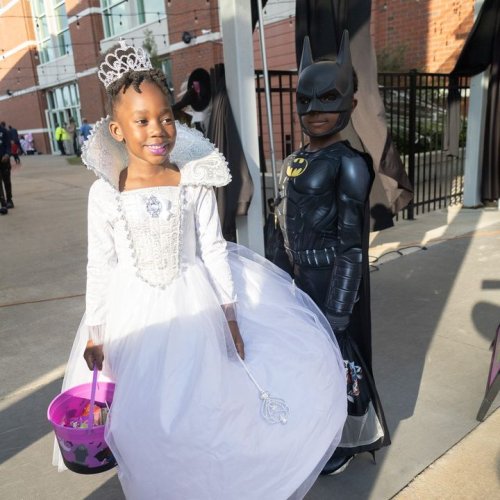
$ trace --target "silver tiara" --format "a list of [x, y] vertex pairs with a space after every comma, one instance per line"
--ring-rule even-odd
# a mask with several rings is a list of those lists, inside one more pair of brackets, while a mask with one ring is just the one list
[[120, 46], [115, 51], [110, 53], [105, 57], [104, 61], [100, 66], [97, 75], [106, 88], [111, 84], [119, 79], [128, 72], [133, 71], [145, 71], [153, 69], [149, 56], [143, 48], [136, 48], [132, 46], [128, 46], [124, 40], [120, 40]]

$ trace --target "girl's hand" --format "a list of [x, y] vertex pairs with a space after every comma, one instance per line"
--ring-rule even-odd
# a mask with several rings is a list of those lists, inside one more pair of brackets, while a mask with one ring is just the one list
[[103, 352], [103, 345], [94, 345], [93, 340], [88, 340], [83, 356], [86, 362], [89, 369], [93, 371], [94, 365], [97, 365], [98, 370], [102, 370], [104, 357]]
[[244, 343], [240, 333], [238, 325], [236, 321], [228, 321], [228, 323], [231, 333], [237, 352], [241, 359], [245, 359], [244, 347]]

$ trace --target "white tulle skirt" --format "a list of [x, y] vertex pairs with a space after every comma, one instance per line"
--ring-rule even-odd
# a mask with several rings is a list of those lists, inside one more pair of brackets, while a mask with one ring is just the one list
[[[127, 499], [217, 500], [302, 498], [311, 486], [338, 443], [346, 416], [346, 386], [343, 362], [329, 325], [312, 301], [293, 285], [289, 277], [269, 262], [240, 245], [229, 245], [229, 258], [238, 298], [237, 319], [245, 343], [246, 365], [256, 382], [273, 396], [284, 400], [289, 409], [288, 423], [271, 424], [263, 418], [258, 389], [235, 354], [227, 324], [202, 263], [190, 266], [165, 290], [151, 288], [131, 274], [117, 268], [110, 287], [108, 317], [104, 347], [106, 375], [117, 383], [106, 439], [118, 463], [118, 474]], [[65, 388], [91, 379], [82, 357], [87, 334], [82, 325], [75, 341], [64, 384]]]

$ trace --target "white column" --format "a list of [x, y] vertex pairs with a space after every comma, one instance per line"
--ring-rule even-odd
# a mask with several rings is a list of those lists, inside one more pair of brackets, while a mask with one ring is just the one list
[[226, 84], [229, 98], [254, 186], [253, 196], [247, 216], [237, 217], [237, 234], [238, 242], [250, 248], [259, 254], [264, 255], [262, 195], [259, 160], [257, 109], [254, 70], [254, 61], [251, 16], [251, 2], [238, 0], [219, 0], [219, 13], [223, 38], [224, 57]]
[[[464, 207], [477, 207], [481, 205], [481, 185], [485, 120], [488, 82], [488, 77], [484, 72], [472, 77], [471, 81], [467, 125], [466, 148], [464, 174], [464, 190], [463, 203]], [[474, 8], [476, 18], [484, 0], [477, 0]]]

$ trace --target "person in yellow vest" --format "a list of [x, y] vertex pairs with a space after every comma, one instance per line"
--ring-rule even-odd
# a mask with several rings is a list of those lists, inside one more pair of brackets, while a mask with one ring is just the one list
[[68, 123], [64, 123], [63, 127], [63, 136], [62, 136], [64, 144], [65, 151], [67, 155], [75, 155], [72, 143], [72, 135], [69, 129], [70, 125]]
[[55, 134], [54, 136], [58, 146], [59, 152], [60, 150], [61, 155], [66, 155], [66, 153], [64, 145], [64, 139], [65, 133], [67, 136], [67, 133], [63, 127], [58, 124], [60, 123], [56, 123], [55, 126]]

